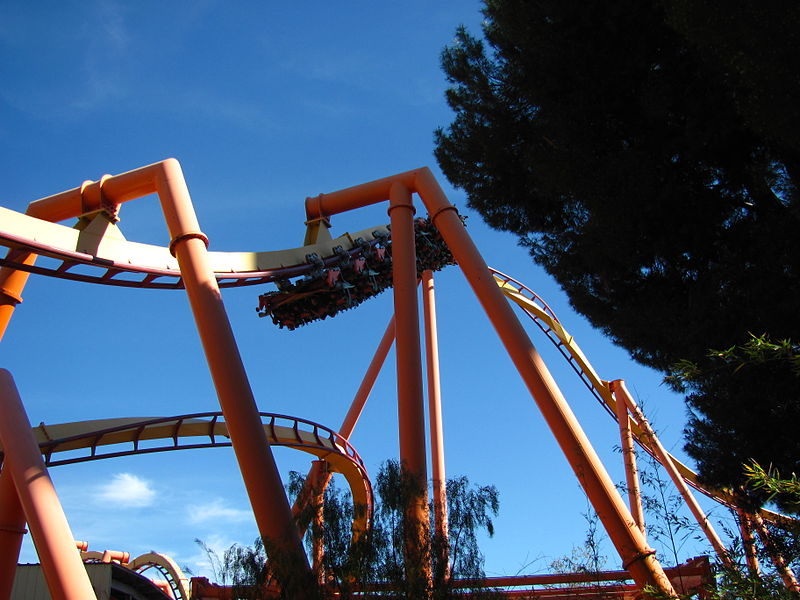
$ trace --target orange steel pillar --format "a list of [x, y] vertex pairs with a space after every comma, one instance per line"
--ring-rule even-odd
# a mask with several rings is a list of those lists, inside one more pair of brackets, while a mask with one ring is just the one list
[[275, 544], [284, 552], [288, 562], [296, 563], [301, 571], [310, 572], [301, 540], [291, 518], [291, 511], [258, 411], [250, 386], [208, 257], [206, 236], [201, 232], [179, 163], [174, 159], [167, 160], [114, 176], [103, 176], [99, 182], [86, 182], [80, 187], [36, 201], [29, 206], [28, 214], [56, 222], [154, 193], [158, 194], [171, 237], [170, 250], [176, 256], [223, 414], [261, 536]]
[[435, 293], [433, 274], [431, 270], [425, 270], [422, 275], [422, 288], [426, 357], [426, 365], [431, 454], [432, 486], [435, 528], [441, 551], [440, 559], [444, 570], [445, 579], [449, 576], [448, 567], [449, 558], [448, 535], [448, 522], [444, 444], [442, 420], [440, 376], [438, 353], [438, 338], [436, 320]]
[[[325, 487], [322, 485], [316, 485], [312, 492], [313, 496], [313, 512], [311, 533], [312, 537], [312, 569], [319, 585], [324, 585], [325, 581], [324, 552], [324, 505]], [[320, 481], [324, 480], [326, 485], [330, 478], [328, 470], [328, 463], [323, 460], [315, 460], [313, 466], [317, 468], [320, 474]]]
[[[0, 341], [2, 339], [17, 305], [22, 302], [22, 292], [29, 276], [28, 272], [15, 270], [9, 267], [3, 267], [0, 271]], [[7, 257], [17, 262], [32, 266], [36, 259], [36, 254], [15, 249], [9, 249]]]
[[[434, 223], [450, 249], [483, 307], [595, 509], [630, 574], [640, 589], [650, 584], [666, 596], [675, 597], [675, 592], [624, 503], [586, 436], [513, 311], [506, 301], [465, 228], [454, 206], [448, 201], [429, 169], [421, 168], [306, 200], [307, 219], [326, 216], [379, 202], [398, 194], [389, 192], [400, 186], [417, 192], [423, 200]], [[403, 328], [398, 318], [398, 334]], [[392, 224], [393, 238], [397, 234]]]
[[301, 569], [308, 569], [308, 561], [292, 518], [279, 473], [260, 419], [259, 413], [208, 256], [206, 238], [200, 230], [180, 166], [176, 160], [166, 160], [157, 172], [155, 183], [172, 240], [170, 248], [178, 260], [183, 280], [233, 446], [261, 535], [286, 553], [287, 559]]
[[74, 539], [46, 468], [38, 446], [31, 431], [31, 426], [11, 375], [8, 371], [0, 368], [0, 411], [4, 415], [0, 422], [0, 437], [5, 453], [3, 471], [9, 471], [17, 491], [18, 498], [26, 516], [49, 590], [53, 600], [84, 600], [96, 598], [80, 556], [75, 547]]
[[748, 568], [751, 575], [761, 577], [761, 570], [757, 554], [756, 542], [753, 534], [751, 521], [749, 515], [742, 509], [736, 507], [736, 511], [738, 518], [744, 552]]
[[422, 198], [434, 223], [453, 254], [488, 316], [591, 502], [623, 561], [623, 567], [629, 571], [639, 588], [651, 585], [664, 594], [673, 597], [675, 592], [672, 586], [625, 505], [603, 465], [541, 358], [496, 284], [483, 259], [468, 234], [455, 208], [446, 198], [440, 187], [428, 169], [420, 169], [416, 175], [416, 190]]
[[12, 591], [14, 578], [23, 537], [26, 532], [25, 525], [25, 516], [17, 494], [9, 468], [4, 468], [0, 473], [0, 600], [9, 600]]
[[393, 285], [396, 323], [395, 332], [396, 343], [400, 454], [402, 465], [409, 473], [424, 480], [428, 477], [425, 452], [424, 421], [421, 356], [419, 329], [419, 315], [417, 299], [417, 274], [413, 217], [415, 210], [411, 200], [411, 192], [401, 184], [395, 184], [391, 187], [389, 213], [391, 221], [392, 241]]
[[412, 203], [410, 190], [400, 183], [394, 183], [389, 190], [394, 294], [400, 458], [402, 475], [410, 480], [415, 489], [406, 511], [406, 563], [407, 573], [420, 569], [420, 574], [411, 576], [413, 586], [422, 594], [429, 584], [424, 583], [430, 578], [430, 566], [425, 558], [424, 545], [429, 538], [427, 495], [427, 475], [424, 410], [417, 291], [417, 278], [414, 225], [414, 207]]
[[786, 588], [796, 594], [800, 592], [800, 586], [793, 571], [782, 554], [776, 547], [769, 531], [765, 524], [761, 515], [756, 512], [752, 516], [752, 522], [761, 540], [763, 545], [770, 557]]
[[732, 569], [734, 564], [724, 544], [711, 524], [707, 516], [697, 501], [666, 450], [661, 443], [649, 422], [628, 391], [623, 380], [616, 380], [609, 383], [618, 403], [623, 402], [651, 442], [651, 446], [657, 458], [667, 472], [681, 496], [714, 549], [721, 562]]
[[351, 435], [373, 388], [376, 380], [384, 364], [395, 338], [395, 320], [394, 315], [390, 320], [365, 374], [348, 411], [339, 429], [339, 434], [348, 440]]
[[[339, 434], [346, 439], [350, 437], [362, 412], [394, 341], [395, 329], [395, 320], [392, 316], [379, 344], [339, 430]], [[327, 470], [324, 474], [319, 463], [325, 461], [312, 461], [312, 466], [307, 474], [305, 482], [292, 507], [292, 513], [296, 520], [310, 500], [314, 485], [320, 485], [323, 490], [327, 487], [332, 474]], [[298, 527], [301, 535], [305, 534], [305, 522], [299, 522]]]
[[[616, 398], [615, 410], [620, 431], [621, 446], [625, 469], [630, 509], [635, 522], [642, 532], [646, 534], [636, 456], [627, 405], [622, 398]], [[609, 387], [613, 395], [618, 382], [610, 382]]]

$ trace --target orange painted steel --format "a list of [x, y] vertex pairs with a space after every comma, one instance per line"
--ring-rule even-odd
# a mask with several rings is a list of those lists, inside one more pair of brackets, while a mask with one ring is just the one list
[[9, 469], [5, 468], [0, 472], [0, 600], [9, 600], [12, 590], [17, 563], [24, 534], [28, 531], [25, 528], [25, 516]]
[[[318, 483], [312, 491], [313, 497], [312, 512], [313, 512], [311, 529], [312, 541], [312, 569], [314, 573], [318, 584], [323, 585], [325, 581], [324, 556], [324, 537], [323, 533], [324, 523], [324, 503], [325, 487]], [[320, 475], [319, 480], [327, 482], [330, 478], [327, 461], [322, 460], [313, 461], [313, 466], [316, 467]]]
[[626, 403], [618, 400], [615, 407], [620, 433], [621, 447], [625, 469], [626, 479], [630, 510], [635, 521], [642, 533], [646, 535], [645, 524], [636, 457], [630, 419]]
[[0, 411], [4, 415], [0, 422], [0, 438], [6, 450], [2, 469], [10, 473], [33, 538], [47, 584], [53, 600], [85, 600], [96, 597], [75, 546], [75, 542], [57, 495], [38, 448], [33, 438], [29, 421], [11, 374], [0, 368]]
[[[435, 532], [440, 541], [442, 552], [442, 564], [449, 565], [448, 533], [448, 521], [443, 427], [442, 420], [441, 395], [438, 348], [438, 334], [437, 329], [434, 280], [432, 271], [427, 270], [422, 273], [422, 291], [424, 322], [428, 403], [428, 415], [430, 434], [431, 471]], [[444, 577], [450, 576], [448, 571]]]
[[800, 585], [794, 573], [782, 553], [777, 549], [770, 533], [764, 522], [763, 518], [756, 512], [751, 515], [753, 526], [761, 540], [763, 545], [780, 576], [786, 588], [796, 594], [800, 593]]
[[421, 579], [412, 576], [412, 584], [419, 592], [430, 587], [431, 567], [424, 548], [429, 534], [427, 487], [427, 471], [421, 353], [419, 327], [419, 312], [417, 298], [417, 277], [414, 224], [414, 207], [411, 200], [411, 191], [401, 183], [393, 183], [389, 191], [389, 212], [392, 234], [392, 271], [395, 317], [395, 337], [400, 465], [402, 478], [409, 477], [412, 486], [417, 488], [405, 510], [407, 522], [405, 545], [406, 573], [419, 572]]
[[748, 569], [752, 576], [761, 577], [761, 569], [757, 553], [757, 549], [750, 517], [745, 511], [737, 507], [736, 512], [741, 535], [742, 544]]
[[[339, 435], [346, 440], [351, 436], [372, 390], [379, 374], [382, 369], [395, 338], [395, 318], [392, 316], [382, 337], [347, 413], [339, 429]], [[292, 507], [293, 517], [297, 520], [311, 498], [314, 486], [319, 486], [325, 490], [331, 478], [331, 473], [323, 474], [320, 465], [314, 460], [302, 488]], [[305, 523], [299, 521], [298, 526], [301, 535], [305, 533]]]
[[418, 173], [417, 189], [433, 220], [462, 270], [539, 408], [621, 557], [625, 569], [629, 571], [640, 588], [650, 585], [667, 596], [675, 596], [673, 588], [626, 507], [604, 467], [547, 368], [496, 284], [487, 266], [468, 234], [455, 208], [449, 202], [430, 172], [426, 169]]
[[364, 376], [348, 411], [339, 429], [339, 434], [346, 439], [349, 439], [362, 412], [395, 339], [395, 317], [393, 316], [390, 320]]
[[[3, 338], [11, 318], [17, 305], [22, 302], [22, 293], [30, 273], [9, 268], [4, 266], [0, 271], [0, 341]], [[32, 265], [36, 259], [36, 255], [30, 252], [9, 249], [8, 256], [25, 265]]]
[[649, 439], [649, 446], [655, 454], [658, 460], [662, 464], [688, 507], [714, 549], [721, 562], [727, 566], [733, 568], [734, 564], [724, 544], [718, 535], [673, 462], [671, 455], [665, 449], [641, 410], [627, 389], [623, 380], [610, 381], [610, 387], [614, 394], [618, 403], [624, 403], [639, 425]]
[[400, 183], [391, 185], [389, 212], [392, 230], [393, 287], [395, 311], [395, 334], [397, 373], [400, 457], [402, 467], [415, 477], [427, 480], [427, 474], [422, 376], [421, 347], [419, 331], [419, 312], [417, 298], [417, 282], [413, 219], [415, 210], [411, 200], [411, 191]]
[[[432, 219], [465, 275], [573, 469], [621, 557], [625, 568], [630, 572], [640, 589], [649, 584], [668, 596], [674, 596], [675, 592], [637, 526], [594, 450], [552, 377], [498, 288], [488, 268], [465, 229], [456, 209], [447, 199], [429, 169], [423, 168], [306, 200], [307, 219], [320, 218], [394, 197], [395, 203], [400, 203], [398, 189], [413, 191], [420, 196]], [[392, 224], [393, 246], [399, 241], [393, 237], [398, 233]], [[398, 318], [398, 333], [403, 328]]]
[[49, 220], [58, 221], [99, 210], [153, 193], [158, 194], [171, 237], [170, 250], [177, 259], [222, 410], [225, 416], [233, 446], [261, 536], [276, 543], [291, 559], [308, 568], [308, 562], [292, 518], [279, 473], [260, 422], [255, 402], [221, 297], [217, 282], [208, 260], [207, 239], [200, 229], [179, 163], [173, 158], [115, 176], [105, 176], [98, 182], [86, 182], [80, 187], [30, 203], [28, 214], [35, 217], [45, 215]]
[[[307, 220], [324, 220], [334, 214], [389, 199], [392, 220], [393, 254], [405, 274], [395, 281], [396, 310], [406, 313], [397, 329], [403, 337], [416, 332], [416, 353], [406, 339], [404, 352], [398, 351], [398, 403], [400, 416], [401, 461], [405, 454], [413, 458], [419, 472], [425, 474], [424, 418], [416, 418], [417, 405], [403, 398], [421, 399], [421, 360], [419, 354], [418, 307], [407, 288], [413, 258], [409, 260], [407, 248], [413, 249], [413, 207], [410, 193], [418, 193], [483, 306], [605, 526], [626, 566], [640, 587], [649, 582], [668, 594], [672, 593], [659, 566], [567, 404], [518, 321], [512, 313], [457, 214], [428, 169], [417, 169], [329, 194], [306, 199]], [[177, 160], [170, 160], [116, 176], [104, 176], [100, 182], [85, 182], [81, 187], [30, 204], [28, 215], [54, 221], [102, 210], [113, 217], [120, 203], [154, 192], [159, 194], [172, 238], [170, 250], [177, 256], [224, 413], [235, 413], [234, 421], [248, 421], [248, 402], [255, 406], [222, 304], [216, 279], [205, 248], [207, 241], [199, 228]], [[287, 512], [274, 501], [285, 496], [263, 491], [275, 489], [274, 481], [263, 485], [253, 477], [262, 458], [244, 441], [234, 443], [259, 527], [265, 522], [264, 515], [277, 516], [277, 528], [290, 550], [303, 552]], [[0, 277], [0, 335], [21, 293], [27, 273], [3, 268]], [[36, 258], [24, 242], [13, 242], [18, 262]], [[355, 400], [342, 427], [351, 431], [360, 411]], [[218, 345], [217, 335], [233, 344], [217, 354], [209, 345]], [[234, 390], [240, 392], [247, 387], [243, 403], [230, 401]], [[230, 437], [246, 441], [246, 426]], [[219, 365], [229, 360], [231, 347], [235, 365]], [[411, 223], [412, 241], [403, 229]], [[22, 285], [14, 284], [14, 275], [23, 278]], [[677, 467], [668, 457], [664, 466]], [[151, 282], [150, 275], [140, 283], [145, 286]], [[259, 506], [268, 508], [259, 517]]]
[[[17, 305], [22, 302], [22, 294], [30, 273], [3, 266], [0, 270], [0, 340], [2, 340], [9, 324], [11, 318]], [[7, 257], [22, 265], [31, 266], [36, 262], [37, 254], [24, 249], [9, 248]], [[57, 213], [50, 213], [46, 207], [40, 207], [35, 215], [31, 215], [31, 205], [26, 214], [45, 220], [55, 222], [59, 220]]]

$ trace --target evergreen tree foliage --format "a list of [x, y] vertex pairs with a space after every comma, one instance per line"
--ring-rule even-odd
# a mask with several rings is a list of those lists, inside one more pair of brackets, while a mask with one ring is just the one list
[[765, 484], [753, 485], [753, 481], [768, 482], [767, 478], [754, 479], [756, 472], [742, 466], [753, 461], [771, 466], [776, 472], [800, 473], [800, 439], [797, 435], [797, 425], [800, 420], [800, 405], [797, 393], [800, 386], [800, 349], [788, 339], [773, 343], [767, 336], [752, 336], [745, 344], [709, 352], [702, 366], [690, 361], [681, 361], [676, 365], [675, 374], [667, 379], [676, 389], [689, 393], [686, 398], [690, 410], [687, 434], [687, 449], [696, 459], [706, 482], [719, 486], [731, 484], [730, 473], [739, 473], [736, 482], [740, 484], [749, 483], [743, 490], [750, 501], [760, 504], [769, 499], [777, 500], [784, 510], [800, 512], [791, 494], [778, 493]]
[[[800, 245], [795, 242], [799, 220], [800, 140], [800, 5], [776, 1], [598, 0], [485, 0], [483, 40], [459, 28], [454, 43], [443, 51], [442, 66], [451, 85], [446, 97], [455, 114], [452, 124], [436, 132], [436, 158], [449, 181], [467, 192], [469, 204], [493, 227], [513, 232], [567, 293], [574, 308], [639, 361], [668, 373], [681, 358], [706, 366], [708, 349], [745, 344], [749, 332], [800, 340], [800, 317], [795, 304], [800, 291]], [[729, 461], [712, 473], [708, 467], [754, 434], [753, 443], [782, 434], [781, 422], [794, 415], [798, 381], [777, 376], [774, 389], [769, 366], [733, 382], [723, 376], [708, 384], [706, 401], [693, 404], [689, 451], [701, 461], [701, 475], [714, 482], [739, 483], [742, 464]], [[780, 460], [761, 454], [767, 463]]]

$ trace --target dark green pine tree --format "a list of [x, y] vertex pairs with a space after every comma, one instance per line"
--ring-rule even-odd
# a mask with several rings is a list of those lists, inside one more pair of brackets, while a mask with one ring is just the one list
[[[436, 156], [448, 180], [468, 193], [468, 202], [494, 227], [513, 232], [568, 294], [573, 307], [639, 361], [668, 373], [681, 358], [708, 365], [707, 350], [746, 343], [749, 333], [800, 340], [800, 247], [798, 243], [800, 154], [800, 4], [773, 1], [600, 0], [485, 0], [483, 40], [461, 29], [441, 60], [451, 86], [446, 97], [455, 114], [452, 124], [436, 132]], [[797, 381], [771, 385], [768, 371], [717, 378], [710, 383], [705, 402], [692, 404], [698, 418], [691, 423], [689, 451], [701, 461], [702, 473], [717, 482], [735, 483], [741, 479], [741, 467], [726, 459], [741, 456], [743, 442], [756, 444], [782, 432], [785, 420], [800, 417]], [[800, 435], [771, 442], [776, 454], [765, 459], [789, 473], [800, 450]], [[716, 461], [724, 461], [726, 469], [707, 470]]]

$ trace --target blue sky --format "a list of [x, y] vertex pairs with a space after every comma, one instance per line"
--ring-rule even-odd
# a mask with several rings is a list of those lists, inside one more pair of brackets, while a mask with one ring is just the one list
[[[512, 235], [490, 231], [438, 171], [432, 154], [434, 129], [451, 121], [437, 58], [460, 23], [477, 33], [481, 20], [479, 2], [220, 2], [208, 0], [182, 3], [46, 2], [0, 2], [0, 175], [4, 184], [0, 205], [23, 212], [29, 202], [110, 173], [119, 173], [172, 156], [180, 159], [201, 224], [215, 250], [271, 250], [302, 245], [305, 198], [424, 165], [431, 166], [453, 202], [468, 216], [468, 228], [489, 264], [525, 282], [550, 304], [604, 379], [623, 378], [651, 416], [666, 446], [681, 457], [682, 400], [662, 386], [660, 374], [638, 366], [571, 310], [563, 293], [528, 257]], [[0, 365], [13, 372], [33, 424], [119, 416], [164, 416], [218, 409], [186, 299], [180, 292], [115, 289], [33, 276], [0, 350]], [[447, 471], [499, 489], [502, 504], [494, 538], [483, 543], [489, 575], [540, 571], [584, 540], [586, 499], [458, 270], [450, 268], [437, 277]], [[119, 459], [52, 470], [74, 534], [96, 550], [161, 551], [199, 573], [207, 573], [196, 537], [219, 549], [233, 542], [250, 542], [257, 534], [231, 451], [206, 450]], [[338, 428], [392, 311], [389, 293], [333, 319], [289, 332], [256, 317], [257, 296], [266, 289], [226, 290], [224, 297], [260, 409], [300, 416]], [[623, 480], [615, 426], [533, 325], [528, 329], [616, 481]], [[373, 474], [384, 459], [398, 456], [394, 367], [389, 363], [351, 440]], [[167, 232], [154, 197], [125, 204], [120, 225], [129, 240], [168, 245]], [[375, 207], [333, 219], [335, 235], [387, 222], [385, 207]], [[282, 472], [308, 469], [306, 456], [275, 450]], [[682, 547], [680, 559], [706, 550], [691, 542]], [[23, 560], [35, 561], [33, 547], [26, 542]], [[611, 555], [608, 568], [619, 568], [618, 557]]]

